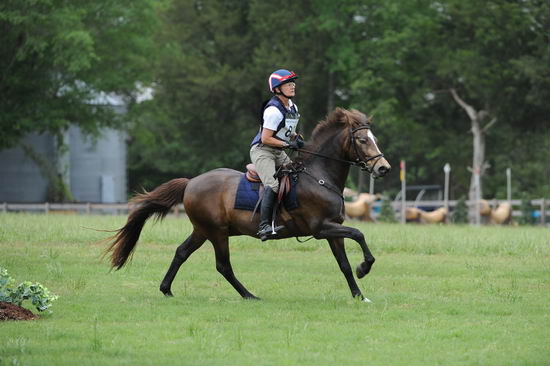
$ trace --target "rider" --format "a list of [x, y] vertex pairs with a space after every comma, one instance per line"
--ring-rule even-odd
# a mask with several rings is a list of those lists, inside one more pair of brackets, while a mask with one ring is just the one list
[[253, 163], [264, 186], [264, 192], [261, 204], [259, 230], [257, 234], [263, 242], [275, 234], [284, 226], [271, 227], [274, 202], [279, 188], [279, 182], [274, 176], [278, 167], [290, 162], [290, 159], [282, 149], [289, 148], [296, 150], [302, 147], [304, 143], [303, 139], [295, 132], [300, 117], [297, 106], [291, 101], [295, 94], [295, 81], [298, 77], [295, 73], [284, 69], [280, 69], [272, 73], [268, 79], [270, 91], [275, 94], [271, 99], [264, 103], [263, 112], [263, 117], [259, 131], [251, 143], [250, 156]]

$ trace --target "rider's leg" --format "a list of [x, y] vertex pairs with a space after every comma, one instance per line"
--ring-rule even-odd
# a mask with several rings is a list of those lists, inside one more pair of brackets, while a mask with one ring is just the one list
[[277, 234], [277, 231], [281, 230], [283, 226], [272, 227], [272, 222], [273, 208], [276, 200], [277, 194], [273, 191], [271, 187], [266, 186], [264, 190], [260, 211], [260, 223], [259, 228], [258, 235], [262, 241], [268, 240], [268, 238]]
[[278, 180], [274, 177], [276, 170], [276, 162], [283, 159], [280, 158], [281, 153], [285, 154], [282, 150], [263, 145], [255, 145], [250, 152], [251, 159], [254, 164], [264, 186], [264, 194], [262, 200], [260, 211], [260, 222], [258, 236], [264, 241], [270, 236], [274, 235], [273, 232], [281, 229], [283, 227], [277, 227], [273, 231], [272, 224], [272, 218], [273, 208], [278, 190], [279, 186]]

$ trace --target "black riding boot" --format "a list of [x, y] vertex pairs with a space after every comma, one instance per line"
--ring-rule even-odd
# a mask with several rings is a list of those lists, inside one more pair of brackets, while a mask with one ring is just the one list
[[273, 233], [272, 226], [272, 218], [274, 203], [275, 205], [276, 193], [269, 187], [265, 187], [265, 188], [261, 204], [260, 215], [260, 219], [259, 230], [257, 234], [263, 242], [271, 237], [275, 236], [277, 232], [285, 226], [278, 226], [274, 228], [275, 233]]

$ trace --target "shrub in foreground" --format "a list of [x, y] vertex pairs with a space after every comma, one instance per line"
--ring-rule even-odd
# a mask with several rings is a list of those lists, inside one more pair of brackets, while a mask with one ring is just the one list
[[30, 300], [38, 311], [44, 311], [51, 307], [53, 301], [57, 300], [58, 296], [50, 293], [48, 289], [39, 283], [33, 283], [29, 281], [25, 281], [21, 283], [16, 287], [14, 286], [15, 280], [11, 277], [9, 275], [7, 270], [0, 267], [0, 302], [6, 302], [21, 306], [24, 300]]

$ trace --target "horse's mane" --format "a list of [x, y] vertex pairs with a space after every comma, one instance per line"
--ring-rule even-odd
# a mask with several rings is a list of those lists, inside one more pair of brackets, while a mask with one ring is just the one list
[[354, 128], [371, 123], [372, 117], [368, 117], [360, 111], [354, 109], [348, 110], [337, 107], [334, 111], [329, 114], [325, 119], [318, 122], [312, 133], [311, 140], [311, 145], [316, 146], [324, 143], [328, 138], [333, 137], [341, 130], [349, 127]]

